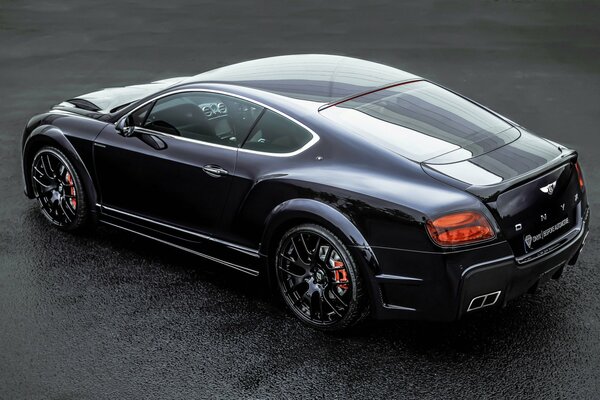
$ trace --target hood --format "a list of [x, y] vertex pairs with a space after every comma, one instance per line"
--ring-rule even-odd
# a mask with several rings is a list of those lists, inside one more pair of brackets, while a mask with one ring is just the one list
[[60, 104], [61, 107], [73, 107], [73, 106], [91, 111], [96, 111], [102, 113], [110, 113], [121, 107], [167, 88], [181, 81], [187, 77], [178, 77], [155, 81], [150, 83], [113, 88], [108, 88], [98, 91], [78, 96]]

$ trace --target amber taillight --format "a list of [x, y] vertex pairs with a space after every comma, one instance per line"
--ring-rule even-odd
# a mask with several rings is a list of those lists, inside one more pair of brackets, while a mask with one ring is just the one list
[[439, 245], [444, 246], [453, 246], [467, 244], [490, 239], [495, 236], [494, 230], [485, 216], [478, 212], [469, 211], [449, 214], [427, 222], [426, 226], [432, 240]]
[[576, 162], [575, 165], [576, 170], [578, 178], [579, 185], [581, 190], [583, 191], [584, 187], [584, 181], [583, 176], [579, 162]]

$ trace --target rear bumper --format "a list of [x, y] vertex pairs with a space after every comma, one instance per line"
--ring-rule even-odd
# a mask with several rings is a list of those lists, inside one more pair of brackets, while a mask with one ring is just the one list
[[491, 293], [500, 292], [496, 302], [489, 306], [504, 306], [509, 301], [545, 283], [553, 277], [558, 278], [567, 265], [574, 264], [585, 242], [589, 229], [586, 220], [576, 237], [555, 251], [528, 263], [524, 264], [517, 263], [514, 257], [489, 262], [482, 265], [474, 266], [464, 272], [461, 280], [460, 295], [457, 318], [459, 318], [466, 313], [487, 307], [477, 297]]
[[372, 248], [384, 273], [373, 276], [371, 290], [373, 299], [372, 306], [373, 316], [378, 319], [401, 319], [447, 321], [458, 319], [468, 313], [478, 312], [478, 310], [504, 306], [509, 301], [560, 275], [566, 266], [574, 264], [585, 242], [589, 229], [589, 208], [586, 208], [577, 227], [568, 233], [569, 240], [533, 260], [524, 263], [515, 257], [506, 241], [474, 249], [444, 254], [405, 251], [407, 250]]

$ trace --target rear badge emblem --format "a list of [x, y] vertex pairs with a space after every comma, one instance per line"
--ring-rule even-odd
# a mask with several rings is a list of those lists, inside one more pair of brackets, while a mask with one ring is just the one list
[[556, 185], [556, 181], [553, 182], [540, 188], [540, 191], [549, 195], [552, 195], [554, 191]]
[[526, 244], [528, 248], [531, 248], [532, 240], [532, 236], [528, 234], [529, 235], [526, 235], [524, 239]]

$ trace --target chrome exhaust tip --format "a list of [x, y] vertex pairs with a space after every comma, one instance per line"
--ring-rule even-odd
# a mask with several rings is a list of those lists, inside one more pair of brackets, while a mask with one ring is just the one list
[[499, 298], [501, 291], [496, 291], [498, 292], [494, 292], [478, 296], [473, 298], [470, 303], [467, 312], [468, 312], [486, 307], [491, 306], [495, 304]]

